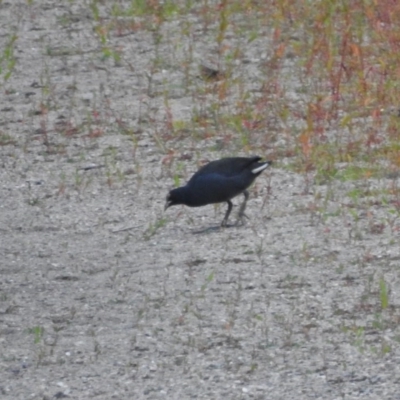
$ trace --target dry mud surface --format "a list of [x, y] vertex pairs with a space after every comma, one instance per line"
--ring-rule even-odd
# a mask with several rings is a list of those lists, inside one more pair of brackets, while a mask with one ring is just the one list
[[[263, 174], [252, 189], [247, 211], [250, 218], [245, 226], [217, 229], [226, 206], [191, 209], [176, 206], [163, 215], [164, 199], [177, 174], [183, 183], [203, 161], [240, 153], [237, 147], [219, 146], [218, 137], [184, 136], [163, 141], [167, 119], [184, 120], [191, 118], [192, 99], [185, 90], [183, 64], [188, 44], [175, 37], [179, 23], [173, 20], [163, 25], [163, 40], [155, 50], [153, 34], [145, 29], [109, 34], [108, 42], [122, 53], [121, 60], [105, 59], [89, 1], [32, 1], [0, 2], [0, 41], [2, 49], [13, 32], [18, 36], [15, 46], [16, 67], [3, 87], [0, 99], [0, 132], [2, 136], [0, 178], [0, 398], [4, 399], [303, 399], [400, 399], [400, 312], [398, 223], [388, 204], [356, 207], [348, 195], [353, 190], [377, 190], [389, 188], [395, 183], [388, 179], [318, 185], [282, 168], [284, 160]], [[213, 50], [200, 30], [193, 33], [193, 64], [188, 71], [195, 76], [198, 64]], [[257, 41], [253, 43], [246, 63], [249, 73], [257, 74]], [[156, 56], [164, 60], [162, 67], [150, 73]], [[107, 25], [107, 1], [98, 4]], [[390, 302], [383, 308], [385, 289]], [[168, 108], [164, 100], [168, 88]]]

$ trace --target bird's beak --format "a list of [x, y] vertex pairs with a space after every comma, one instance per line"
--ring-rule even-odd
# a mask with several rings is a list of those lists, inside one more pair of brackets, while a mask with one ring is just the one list
[[164, 211], [168, 210], [166, 209], [170, 207], [172, 202], [170, 201], [172, 200], [167, 200], [164, 207]]

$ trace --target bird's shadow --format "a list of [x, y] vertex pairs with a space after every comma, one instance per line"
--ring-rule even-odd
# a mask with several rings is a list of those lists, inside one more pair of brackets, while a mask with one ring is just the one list
[[234, 224], [230, 224], [223, 226], [219, 225], [203, 228], [198, 230], [192, 231], [192, 234], [207, 234], [209, 233], [222, 231], [226, 229], [243, 226], [242, 225]]

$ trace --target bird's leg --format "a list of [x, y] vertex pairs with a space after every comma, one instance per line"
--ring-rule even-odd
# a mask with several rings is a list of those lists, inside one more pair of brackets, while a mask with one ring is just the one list
[[222, 221], [221, 225], [222, 227], [226, 227], [227, 225], [228, 218], [231, 212], [233, 205], [231, 201], [229, 200], [227, 200], [228, 206], [228, 208], [225, 215], [223, 220]]
[[237, 226], [239, 223], [243, 223], [244, 216], [245, 217], [249, 219], [249, 218], [244, 212], [245, 210], [247, 201], [249, 197], [249, 194], [247, 190], [246, 189], [243, 193], [244, 197], [244, 200], [240, 207], [238, 214], [238, 218], [236, 224]]

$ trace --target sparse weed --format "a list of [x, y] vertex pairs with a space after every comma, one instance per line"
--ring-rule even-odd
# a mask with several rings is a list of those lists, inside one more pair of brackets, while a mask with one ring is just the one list
[[28, 333], [32, 334], [34, 337], [34, 342], [35, 344], [39, 344], [42, 341], [44, 333], [44, 328], [41, 326], [36, 326], [28, 329]]
[[[15, 67], [16, 63], [16, 59], [14, 55], [14, 47], [18, 38], [17, 34], [15, 33], [10, 36], [5, 45], [3, 49], [0, 49], [0, 77], [2, 77], [3, 81], [8, 81], [11, 76]], [[1, 82], [0, 86], [1, 88], [2, 84]]]
[[158, 231], [160, 229], [166, 225], [167, 219], [163, 217], [158, 217], [155, 222], [149, 224], [148, 228], [147, 228], [143, 234], [144, 239], [146, 240], [150, 240]]

